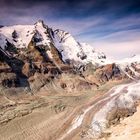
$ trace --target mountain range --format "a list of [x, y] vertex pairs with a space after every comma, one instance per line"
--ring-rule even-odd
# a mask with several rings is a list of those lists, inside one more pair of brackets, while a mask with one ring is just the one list
[[[87, 140], [95, 138], [105, 137], [108, 133], [104, 131], [108, 127], [119, 122], [121, 118], [133, 115], [136, 111], [136, 105], [139, 98], [140, 59], [140, 56], [135, 56], [121, 60], [113, 60], [108, 58], [104, 53], [94, 49], [94, 46], [77, 41], [69, 32], [59, 29], [54, 30], [43, 22], [41, 19], [33, 25], [24, 25], [0, 26], [0, 110], [0, 134], [8, 128], [7, 133], [3, 133], [0, 136], [0, 140], [5, 138], [14, 140], [19, 138], [24, 139], [24, 134], [26, 135], [26, 139], [49, 140], [63, 139], [76, 140], [83, 138]], [[24, 129], [21, 125], [15, 132], [13, 129], [17, 123], [25, 123]], [[30, 116], [32, 116], [32, 120], [29, 127], [26, 123], [26, 118], [30, 120]], [[13, 121], [13, 125], [9, 123]]]

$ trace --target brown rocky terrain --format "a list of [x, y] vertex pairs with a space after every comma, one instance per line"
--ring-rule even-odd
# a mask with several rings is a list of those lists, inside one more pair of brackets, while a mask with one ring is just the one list
[[124, 119], [125, 120], [121, 120], [120, 123], [114, 126], [114, 125], [110, 128], [106, 130], [106, 134], [107, 133], [109, 134], [105, 136], [107, 137], [100, 139], [103, 140], [127, 140], [125, 139], [130, 140], [139, 140], [140, 138], [140, 126], [139, 128], [140, 124], [139, 126], [140, 122], [139, 118], [140, 116], [140, 106], [137, 107], [137, 111], [138, 112], [134, 113], [134, 115]]
[[[14, 58], [11, 60], [4, 56], [4, 61], [5, 62], [1, 61], [1, 80], [0, 109], [1, 107], [0, 116], [0, 139], [5, 140], [17, 140], [32, 139], [41, 140], [72, 139], [76, 140], [85, 139], [89, 139], [87, 136], [90, 125], [92, 118], [99, 108], [100, 108], [110, 100], [108, 100], [100, 104], [100, 101], [105, 99], [110, 95], [104, 95], [110, 88], [117, 84], [129, 82], [129, 78], [125, 76], [125, 74], [121, 73], [117, 66], [113, 64], [106, 65], [98, 68], [94, 68], [94, 66], [87, 66], [83, 72], [78, 71], [71, 65], [58, 63], [56, 66], [54, 63], [48, 62], [43, 62], [41, 55], [40, 54], [36, 62], [28, 62], [24, 58], [22, 62]], [[89, 110], [85, 115], [81, 125], [72, 132], [70, 125], [71, 126], [73, 122], [77, 115], [83, 114], [83, 110], [87, 110], [85, 109]], [[88, 108], [99, 102], [98, 107]], [[125, 113], [121, 115], [124, 116], [128, 114], [126, 110]], [[114, 116], [113, 113], [110, 117]], [[110, 121], [114, 120], [113, 117]]]
[[[0, 139], [4, 140], [7, 139], [19, 140], [20, 139], [41, 139], [39, 140], [46, 139], [50, 140], [52, 139], [56, 139], [63, 134], [65, 134], [65, 130], [70, 124], [70, 123], [77, 113], [80, 113], [82, 108], [88, 106], [98, 97], [102, 95], [105, 91], [102, 89], [93, 90], [89, 90], [89, 92], [75, 93], [74, 91], [71, 93], [62, 93], [62, 89], [57, 88], [50, 93], [40, 91], [40, 92], [35, 95], [21, 95], [17, 96], [12, 95], [7, 97], [2, 95], [0, 100], [1, 102], [0, 130], [1, 132], [0, 135]], [[118, 84], [118, 82], [114, 82], [114, 83], [106, 85], [106, 90], [108, 89], [115, 84]], [[82, 136], [78, 135], [79, 136], [80, 136], [78, 139]]]
[[[88, 53], [93, 52], [92, 57], [98, 60], [96, 63], [90, 62], [83, 63], [82, 61], [88, 57], [86, 53], [82, 49], [81, 44], [76, 42], [69, 33], [59, 30], [54, 31], [50, 28], [48, 28], [42, 21], [32, 26], [36, 29], [27, 32], [26, 37], [31, 36], [27, 45], [18, 38], [18, 33], [14, 30], [12, 33], [14, 44], [9, 38], [6, 40], [6, 45], [3, 49], [0, 45], [0, 140], [82, 140], [92, 140], [101, 138], [106, 139], [113, 139], [117, 135], [116, 139], [125, 136], [122, 136], [118, 128], [123, 129], [123, 123], [122, 119], [131, 116], [136, 112], [137, 102], [139, 99], [139, 78], [140, 68], [138, 62], [121, 64], [117, 63], [104, 63], [106, 56], [102, 53], [98, 53], [97, 59], [93, 54], [96, 53], [90, 48]], [[55, 31], [59, 35], [60, 43], [64, 43], [64, 46], [62, 50], [55, 46], [54, 35]], [[76, 54], [75, 51], [67, 52], [67, 48], [71, 49], [71, 44], [77, 46], [80, 51]], [[64, 51], [70, 57], [75, 53], [75, 60], [65, 59], [62, 55]], [[70, 45], [68, 47], [67, 40], [70, 36]], [[22, 45], [27, 47], [17, 47], [16, 45]], [[108, 128], [117, 124], [122, 123], [114, 127]], [[17, 44], [18, 40], [21, 44]], [[99, 61], [99, 64], [95, 64]]]

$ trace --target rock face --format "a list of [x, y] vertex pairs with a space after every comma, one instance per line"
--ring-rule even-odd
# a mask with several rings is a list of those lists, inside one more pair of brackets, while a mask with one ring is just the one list
[[108, 64], [102, 67], [100, 71], [99, 69], [100, 77], [100, 79], [103, 81], [109, 81], [110, 79], [114, 79], [117, 78], [115, 79], [119, 78], [117, 79], [122, 78], [122, 76], [120, 70], [116, 64], [114, 63], [112, 64]]
[[[123, 63], [117, 62], [112, 62], [107, 59], [104, 53], [95, 51], [92, 46], [85, 43], [81, 43], [75, 40], [75, 38], [69, 33], [65, 31], [57, 29], [58, 30], [54, 30], [46, 25], [40, 20], [33, 25], [20, 25], [5, 27], [0, 28], [0, 60], [3, 66], [0, 70], [5, 77], [2, 82], [4, 86], [9, 87], [26, 87], [31, 90], [31, 86], [33, 89], [34, 87], [31, 79], [35, 79], [35, 75], [40, 75], [40, 77], [44, 76], [48, 81], [48, 77], [54, 79], [59, 75], [63, 73], [70, 73], [86, 79], [85, 83], [81, 80], [77, 83], [76, 89], [78, 88], [81, 89], [81, 87], [90, 88], [92, 84], [96, 89], [98, 86], [111, 80], [119, 80], [128, 77], [132, 79], [138, 77], [138, 73], [140, 69], [137, 62], [137, 58], [131, 58], [132, 62], [127, 60]], [[62, 84], [62, 87], [68, 89], [70, 83]], [[6, 76], [7, 72], [11, 74], [14, 78], [10, 79]], [[41, 82], [40, 87], [47, 83]]]
[[62, 57], [64, 61], [68, 61], [72, 60], [86, 64], [90, 62], [95, 65], [99, 65], [103, 64], [107, 61], [106, 58], [105, 54], [101, 52], [96, 52], [93, 47], [88, 44], [84, 43], [77, 42], [73, 36], [69, 33], [62, 30], [57, 29], [57, 30], [54, 31], [55, 42], [56, 46], [61, 53], [62, 53]]
[[[40, 20], [33, 25], [18, 25], [6, 27], [2, 27], [0, 30], [0, 60], [3, 66], [0, 69], [1, 72], [4, 77], [1, 83], [3, 87], [8, 88], [6, 87], [13, 88], [20, 88], [27, 89], [33, 91], [37, 91], [34, 90], [37, 80], [39, 84], [38, 90], [51, 79], [57, 78], [60, 74], [64, 73], [68, 73], [81, 75], [81, 70], [83, 71], [84, 65], [90, 62], [94, 64], [97, 63], [102, 63], [101, 61], [106, 58], [104, 54], [97, 53], [93, 50], [91, 46], [87, 46], [86, 44], [81, 44], [74, 39], [70, 33], [60, 30], [54, 30], [45, 25], [43, 21]], [[92, 83], [87, 82], [89, 81], [77, 80], [77, 86], [73, 85], [75, 90], [78, 89], [83, 89], [81, 87], [90, 88]], [[66, 83], [68, 92], [73, 83]], [[40, 76], [43, 80], [35, 79], [36, 75]], [[66, 88], [63, 83], [61, 88]], [[87, 57], [89, 52], [92, 56]], [[9, 79], [9, 74], [11, 75]], [[7, 73], [9, 73], [8, 75], [7, 77]], [[104, 55], [104, 57], [101, 56]]]
[[140, 106], [138, 106], [137, 111], [133, 116], [126, 118], [125, 119], [120, 121], [120, 122], [117, 126], [113, 126], [108, 130], [107, 130], [110, 135], [108, 136], [108, 140], [125, 140], [125, 139], [129, 140], [133, 139], [134, 140], [139, 140], [140, 134], [139, 132], [140, 128], [140, 118], [139, 120], [140, 114]]
[[[46, 25], [41, 20], [32, 25], [19, 25], [0, 28], [0, 110], [1, 108], [0, 117], [0, 125], [10, 121], [17, 117], [21, 117], [19, 121], [23, 119], [21, 116], [27, 116], [32, 120], [28, 125], [26, 118], [24, 118], [26, 123], [24, 129], [22, 126], [25, 122], [20, 123], [15, 123], [21, 125], [18, 130], [13, 134], [11, 130], [17, 127], [8, 124], [10, 127], [0, 128], [1, 136], [0, 134], [0, 139], [6, 138], [11, 139], [21, 139], [27, 135], [27, 139], [40, 139], [55, 140], [59, 138], [62, 139], [74, 139], [79, 140], [83, 138], [87, 140], [93, 138], [101, 136], [106, 127], [118, 122], [123, 117], [131, 116], [136, 110], [136, 101], [140, 99], [139, 92], [140, 81], [138, 81], [140, 77], [140, 56], [137, 56], [119, 61], [111, 61], [107, 59], [104, 53], [95, 51], [92, 46], [79, 42], [69, 33], [60, 29], [54, 30]], [[113, 88], [108, 93], [107, 91], [116, 83], [127, 82], [131, 80], [135, 81], [130, 84], [126, 84]], [[42, 107], [37, 111], [31, 111], [39, 107]], [[4, 131], [9, 128], [9, 136], [7, 136], [7, 131]]]
[[[58, 30], [54, 30], [45, 25], [43, 21], [40, 20], [33, 25], [18, 25], [14, 26], [4, 27], [0, 29], [0, 45], [3, 50], [6, 51], [7, 46], [10, 46], [6, 43], [10, 43], [12, 48], [13, 47], [19, 51], [24, 48], [24, 49], [28, 50], [29, 47], [38, 49], [41, 53], [46, 53], [46, 58], [51, 59], [51, 61], [56, 61], [55, 64], [58, 60], [58, 63], [62, 63], [62, 59], [65, 63], [68, 60], [72, 60], [80, 62], [85, 64], [91, 62], [94, 64], [98, 64], [99, 65], [105, 62], [106, 61], [106, 57], [103, 53], [97, 52], [89, 45], [85, 43], [81, 43], [77, 42], [73, 36], [69, 33], [62, 30], [56, 29]], [[33, 46], [35, 47], [30, 47]]]

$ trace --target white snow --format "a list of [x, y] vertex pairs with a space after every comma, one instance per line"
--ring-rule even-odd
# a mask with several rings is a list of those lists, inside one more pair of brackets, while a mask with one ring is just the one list
[[125, 69], [127, 65], [129, 67], [133, 64], [131, 63], [138, 65], [136, 64], [140, 64], [140, 55], [137, 55], [129, 58], [127, 58], [120, 60], [113, 61], [115, 62], [115, 63], [119, 65], [122, 69]]
[[60, 50], [61, 54], [62, 52], [63, 60], [69, 59], [77, 61], [78, 61], [82, 60], [77, 56], [78, 52], [79, 54], [81, 50], [82, 51], [80, 47], [74, 38], [68, 33], [64, 31], [60, 30], [57, 32], [56, 31], [55, 40], [56, 38], [55, 42], [57, 49]]
[[[93, 118], [91, 125], [91, 128], [88, 133], [89, 133], [90, 136], [95, 137], [101, 134], [101, 132], [105, 129], [108, 122], [107, 116], [109, 112], [110, 112], [117, 107], [117, 109], [121, 108], [128, 109], [132, 109], [136, 100], [140, 99], [140, 81], [138, 82], [134, 82], [130, 84], [123, 85], [117, 86], [116, 90], [118, 91], [113, 93], [113, 98], [98, 111]], [[124, 90], [127, 86], [126, 92], [124, 94], [123, 88]], [[115, 95], [117, 96], [114, 96]]]
[[[0, 35], [0, 44], [1, 46], [5, 46], [6, 42], [5, 42], [5, 38], [6, 38], [7, 39], [11, 41], [9, 42], [13, 44], [18, 48], [23, 48], [27, 47], [35, 34], [35, 33], [39, 33], [39, 34], [42, 39], [43, 40], [36, 45], [48, 45], [49, 47], [49, 44], [51, 41], [47, 33], [47, 30], [44, 26], [43, 28], [43, 23], [39, 21], [34, 25], [19, 25], [11, 26], [7, 26], [0, 28], [0, 34], [2, 34], [3, 36], [1, 37]], [[17, 37], [15, 39], [12, 37], [12, 33], [15, 31], [17, 33]], [[5, 37], [2, 37], [5, 36], [6, 37], [4, 38]]]
[[96, 63], [100, 65], [104, 65], [105, 61], [107, 64], [106, 60], [107, 61], [105, 54], [103, 52], [99, 52], [94, 49], [93, 46], [90, 45], [86, 43], [80, 43], [81, 46], [84, 52], [87, 56], [86, 61], [85, 59], [85, 63], [87, 63], [92, 62], [90, 63], [96, 64]]
[[120, 60], [114, 61], [114, 63], [116, 63], [122, 72], [124, 72], [129, 78], [134, 80], [135, 78], [130, 75], [128, 74], [130, 73], [127, 73], [126, 69], [128, 69], [132, 72], [135, 77], [140, 77], [140, 75], [134, 68], [133, 66], [132, 68], [132, 64], [135, 65], [136, 68], [140, 69], [138, 66], [140, 65], [140, 55], [137, 55], [129, 58], [127, 58]]
[[37, 32], [38, 33], [39, 33], [42, 39], [42, 41], [35, 45], [46, 45], [50, 46], [51, 39], [50, 39], [48, 34], [47, 31], [47, 26], [45, 27], [43, 27], [43, 21], [39, 21], [35, 24], [35, 28]]
[[[107, 116], [112, 110], [113, 109], [117, 108], [118, 109], [124, 108], [125, 109], [132, 109], [136, 100], [140, 99], [140, 81], [136, 82], [134, 82], [127, 84], [117, 86], [108, 91], [105, 95], [107, 95], [106, 97], [94, 104], [88, 107], [87, 109], [81, 111], [83, 112], [75, 118], [72, 122], [71, 126], [70, 127], [66, 133], [66, 134], [61, 137], [60, 140], [64, 139], [66, 136], [76, 129], [81, 126], [85, 116], [90, 110], [99, 105], [104, 102], [106, 102], [102, 108], [98, 111], [94, 115], [92, 120], [90, 129], [88, 131], [88, 136], [86, 137], [93, 138], [98, 137], [105, 129], [107, 126], [108, 121]], [[126, 90], [125, 92], [123, 91]]]
[[[31, 40], [34, 34], [34, 26], [32, 25], [16, 25], [14, 26], [8, 26], [1, 28], [0, 29], [0, 33], [4, 35], [9, 41], [10, 39], [10, 43], [14, 44], [17, 48], [23, 48], [27, 47]], [[15, 30], [18, 36], [15, 40], [16, 40], [16, 43], [13, 39], [12, 34]]]
[[6, 40], [7, 38], [2, 34], [0, 34], [0, 47], [3, 49], [5, 49], [5, 46], [7, 42]]
[[[128, 58], [121, 60], [111, 60], [107, 58], [103, 52], [99, 52], [94, 49], [93, 47], [86, 43], [81, 43], [76, 41], [74, 37], [69, 33], [62, 30], [56, 30], [54, 31], [54, 35], [48, 33], [48, 29], [51, 29], [42, 22], [44, 21], [39, 21], [33, 25], [21, 25], [7, 26], [0, 28], [0, 45], [4, 51], [7, 41], [6, 41], [7, 39], [10, 43], [15, 45], [15, 47], [20, 48], [24, 48], [28, 47], [29, 44], [34, 35], [35, 36], [41, 40], [35, 44], [38, 45], [44, 45], [50, 47], [51, 47], [50, 43], [54, 44], [55, 47], [61, 52], [63, 61], [68, 60], [66, 59], [73, 60], [78, 63], [81, 64], [86, 64], [91, 62], [93, 64], [97, 66], [105, 65], [107, 64], [116, 63], [121, 70], [131, 79], [135, 78], [131, 76], [124, 70], [128, 67], [138, 78], [139, 75], [131, 65], [132, 65], [133, 62], [140, 70], [140, 56], [136, 56], [129, 58]], [[13, 39], [12, 33], [15, 31], [17, 33], [17, 37]], [[50, 56], [52, 56], [52, 54], [50, 55], [50, 52], [48, 52]]]
[[[68, 59], [84, 63], [85, 64], [90, 63], [91, 61], [91, 63], [100, 65], [104, 64], [106, 60], [105, 57], [104, 53], [98, 52], [95, 51], [93, 47], [85, 43], [81, 43], [77, 42], [71, 34], [62, 30], [56, 30], [55, 33], [55, 37], [54, 41], [57, 48], [62, 54], [64, 62], [67, 58]], [[86, 58], [83, 58], [84, 57]], [[84, 59], [81, 59], [82, 58]]]

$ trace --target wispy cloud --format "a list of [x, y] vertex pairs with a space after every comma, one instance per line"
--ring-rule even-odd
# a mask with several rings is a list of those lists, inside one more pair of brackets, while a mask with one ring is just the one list
[[[138, 0], [90, 0], [48, 0], [0, 0], [0, 24], [6, 25], [21, 24], [31, 24], [35, 23], [39, 19], [44, 19], [45, 23], [54, 28], [58, 28], [66, 30], [73, 34], [78, 40], [91, 43], [97, 48], [100, 48], [108, 54], [110, 54], [109, 50], [113, 47], [111, 53], [118, 57], [127, 56], [136, 52], [140, 52], [140, 44], [139, 40], [140, 32], [140, 1]], [[130, 51], [126, 51], [128, 47]], [[119, 48], [123, 47], [123, 49]]]
[[92, 43], [92, 44], [94, 47], [95, 48], [98, 50], [102, 51], [103, 52], [109, 57], [117, 59], [125, 58], [126, 57], [130, 57], [134, 55], [140, 54], [140, 40], [132, 40], [134, 41], [120, 42], [110, 42], [104, 41]]

